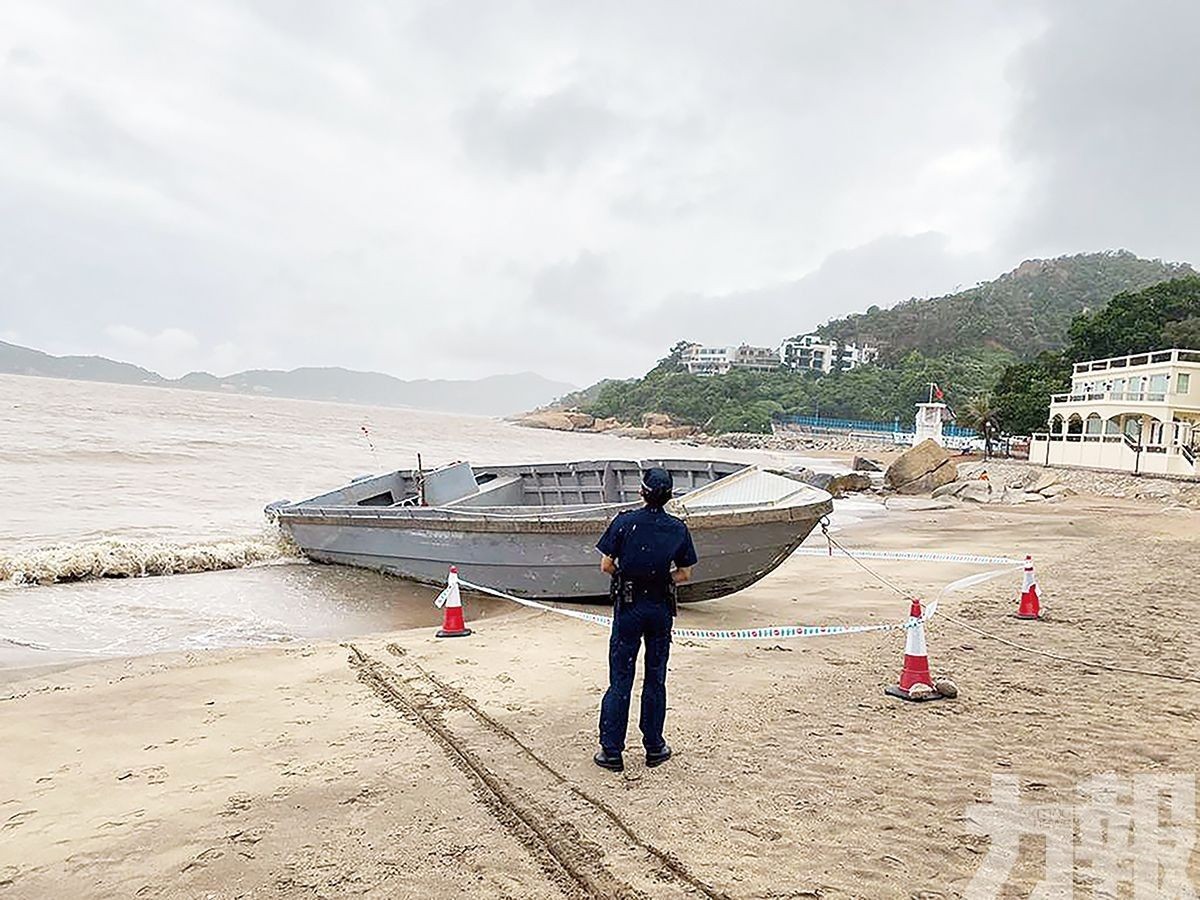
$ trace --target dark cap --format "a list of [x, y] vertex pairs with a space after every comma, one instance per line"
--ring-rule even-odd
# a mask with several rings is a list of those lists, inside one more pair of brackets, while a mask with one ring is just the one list
[[644, 490], [655, 492], [671, 491], [673, 488], [673, 481], [672, 477], [668, 471], [660, 467], [652, 467], [644, 471], [641, 485]]

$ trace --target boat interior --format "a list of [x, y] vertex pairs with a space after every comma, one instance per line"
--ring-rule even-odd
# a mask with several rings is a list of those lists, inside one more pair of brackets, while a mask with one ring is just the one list
[[468, 462], [457, 462], [430, 470], [401, 470], [377, 476], [365, 476], [344, 487], [297, 504], [302, 507], [432, 507], [450, 509], [504, 509], [538, 507], [568, 507], [620, 505], [638, 502], [643, 469], [656, 466], [667, 469], [674, 479], [676, 499], [748, 468], [745, 464], [716, 461], [672, 460], [624, 461], [593, 461], [473, 468]]

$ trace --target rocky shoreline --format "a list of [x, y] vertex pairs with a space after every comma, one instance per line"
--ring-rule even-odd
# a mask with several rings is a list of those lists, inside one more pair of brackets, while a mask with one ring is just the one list
[[613, 418], [599, 418], [578, 410], [539, 410], [514, 419], [514, 423], [523, 427], [585, 433], [604, 433], [616, 436], [653, 440], [673, 440], [733, 449], [784, 452], [825, 452], [886, 454], [901, 449], [891, 443], [835, 434], [769, 434], [749, 432], [731, 432], [711, 436], [696, 426], [677, 422], [669, 415], [658, 413], [645, 414], [640, 425]]
[[1142, 475], [1073, 468], [1046, 467], [1031, 463], [1007, 460], [984, 460], [961, 465], [958, 480], [935, 490], [932, 496], [937, 499], [955, 499], [971, 502], [1025, 503], [1056, 499], [1073, 494], [1158, 501], [1166, 504], [1200, 508], [1200, 483]]
[[599, 418], [578, 410], [539, 410], [512, 420], [518, 425], [530, 428], [589, 433], [604, 433], [620, 436], [647, 439], [660, 439], [677, 440], [700, 437], [707, 438], [698, 427], [675, 422], [669, 415], [650, 413], [643, 416], [641, 425], [637, 425], [614, 418]]
[[778, 452], [863, 454], [892, 461], [884, 485], [836, 484], [837, 493], [868, 490], [898, 494], [921, 495], [948, 506], [959, 503], [1021, 503], [1051, 501], [1073, 494], [1160, 501], [1166, 504], [1200, 508], [1200, 483], [1098, 470], [1045, 467], [1018, 460], [992, 460], [961, 459], [935, 445], [905, 449], [889, 443], [840, 435], [733, 433], [710, 435], [695, 426], [681, 424], [664, 414], [646, 414], [639, 426], [612, 418], [598, 418], [577, 410], [542, 410], [512, 420], [523, 427], [590, 433], [603, 433], [650, 440], [671, 440], [733, 449]]

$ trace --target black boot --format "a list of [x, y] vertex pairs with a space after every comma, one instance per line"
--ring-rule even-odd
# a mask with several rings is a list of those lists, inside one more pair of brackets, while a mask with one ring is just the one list
[[611, 771], [620, 772], [624, 770], [623, 758], [621, 753], [610, 754], [603, 749], [601, 749], [594, 755], [593, 759], [596, 765], [600, 767]]
[[646, 763], [647, 767], [655, 767], [660, 765], [670, 759], [672, 755], [672, 751], [668, 744], [663, 744], [662, 748], [656, 752], [647, 751], [646, 758]]

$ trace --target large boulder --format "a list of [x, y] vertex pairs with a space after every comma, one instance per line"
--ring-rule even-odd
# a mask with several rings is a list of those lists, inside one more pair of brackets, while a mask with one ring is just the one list
[[834, 477], [831, 473], [820, 473], [807, 470], [805, 474], [800, 478], [805, 483], [822, 490], [829, 490]]
[[965, 487], [970, 482], [964, 481], [955, 481], [940, 486], [932, 491], [932, 498], [937, 499], [957, 496]]
[[946, 499], [936, 499], [920, 497], [901, 496], [891, 495], [884, 500], [885, 507], [890, 510], [919, 511], [934, 511], [954, 508], [954, 504]]
[[1059, 473], [1052, 471], [1046, 471], [1037, 475], [1031, 483], [1025, 487], [1026, 491], [1034, 493], [1041, 493], [1060, 482]]
[[829, 482], [825, 490], [835, 497], [839, 497], [847, 493], [869, 491], [872, 487], [872, 482], [869, 476], [861, 472], [852, 472], [834, 476]]
[[872, 483], [870, 477], [860, 473], [845, 473], [838, 475], [827, 473], [818, 473], [803, 467], [796, 467], [781, 474], [830, 493], [835, 498], [840, 497], [847, 493], [865, 491], [872, 489]]
[[964, 487], [958, 492], [957, 497], [961, 500], [982, 503], [990, 502], [992, 497], [992, 487], [990, 482], [985, 480], [964, 481]]
[[669, 427], [674, 424], [671, 416], [661, 413], [645, 413], [642, 418], [642, 427], [649, 428], [657, 426], [662, 427]]
[[571, 425], [572, 430], [589, 430], [593, 428], [596, 419], [592, 415], [573, 410], [564, 412], [564, 414]]
[[790, 478], [812, 484], [810, 480], [816, 473], [812, 470], [803, 466], [793, 466], [779, 472]]
[[1065, 484], [1057, 483], [1043, 488], [1039, 493], [1043, 496], [1049, 498], [1073, 495], [1075, 491]]
[[520, 419], [519, 423], [526, 427], [568, 431], [574, 430], [575, 426], [571, 414], [563, 411], [549, 410], [529, 414]]
[[957, 480], [957, 468], [948, 452], [931, 439], [927, 439], [904, 453], [889, 466], [885, 475], [886, 484], [900, 493], [912, 494], [929, 493], [941, 486]]
[[692, 426], [674, 426], [650, 425], [647, 429], [651, 438], [660, 439], [676, 440], [689, 437], [696, 433], [697, 429]]

